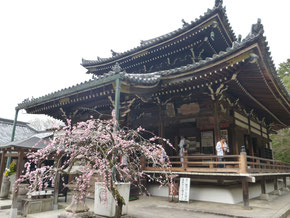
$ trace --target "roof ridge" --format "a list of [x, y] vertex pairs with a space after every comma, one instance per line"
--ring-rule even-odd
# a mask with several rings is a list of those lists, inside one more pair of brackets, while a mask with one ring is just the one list
[[[150, 84], [158, 82], [162, 76], [166, 75], [170, 75], [175, 73], [185, 71], [197, 67], [197, 68], [203, 66], [208, 63], [227, 55], [231, 52], [233, 52], [245, 45], [247, 43], [254, 40], [260, 36], [261, 32], [257, 34], [250, 34], [245, 38], [239, 42], [240, 41], [235, 41], [232, 46], [227, 48], [225, 51], [221, 51], [217, 54], [215, 54], [211, 57], [207, 57], [205, 60], [201, 60], [198, 62], [184, 66], [173, 68], [173, 69], [157, 71], [145, 74], [140, 74], [128, 73], [120, 68], [118, 73], [112, 70], [108, 72], [87, 81], [82, 82], [73, 86], [56, 91], [52, 93], [27, 101], [27, 100], [19, 104], [18, 103], [18, 107], [22, 107], [38, 101], [49, 97], [53, 97], [53, 95], [59, 95], [64, 94], [63, 92], [70, 89], [74, 87], [87, 86], [87, 84], [92, 83], [99, 80], [118, 74], [122, 75], [124, 79], [129, 80], [133, 82], [142, 82], [145, 84]], [[140, 80], [140, 76], [142, 76], [144, 80]]]
[[107, 58], [103, 58], [97, 57], [97, 60], [89, 60], [82, 58], [82, 62], [81, 65], [85, 67], [97, 64], [105, 63], [107, 61], [112, 61], [117, 59], [125, 55], [136, 52], [140, 49], [144, 49], [153, 45], [156, 43], [161, 42], [169, 38], [174, 35], [179, 34], [192, 28], [205, 17], [213, 15], [215, 13], [220, 11], [224, 16], [224, 21], [226, 25], [229, 29], [232, 40], [236, 39], [235, 35], [229, 22], [226, 13], [226, 8], [222, 6], [222, 2], [221, 4], [215, 5], [212, 10], [208, 8], [206, 12], [198, 18], [197, 18], [193, 21], [190, 22], [192, 23], [187, 23], [183, 20], [182, 19], [183, 25], [182, 27], [165, 34], [153, 38], [148, 40], [141, 40], [140, 45], [131, 49], [118, 53], [111, 50], [112, 54], [112, 56]]

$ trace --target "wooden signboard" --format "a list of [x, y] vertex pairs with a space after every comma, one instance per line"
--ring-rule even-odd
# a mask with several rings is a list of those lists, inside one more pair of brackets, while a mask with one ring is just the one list
[[185, 201], [189, 202], [190, 190], [190, 178], [180, 178], [179, 193], [179, 201]]
[[214, 141], [213, 138], [213, 131], [203, 131], [205, 132], [201, 132], [201, 146], [204, 147], [212, 147], [214, 146], [213, 141]]
[[191, 114], [193, 115], [199, 113], [200, 109], [199, 104], [195, 103], [192, 103], [188, 104], [184, 104], [180, 106], [182, 107], [178, 108], [178, 112], [183, 115], [187, 115]]
[[172, 103], [167, 103], [166, 106], [166, 112], [168, 117], [175, 117], [175, 111], [174, 104]]

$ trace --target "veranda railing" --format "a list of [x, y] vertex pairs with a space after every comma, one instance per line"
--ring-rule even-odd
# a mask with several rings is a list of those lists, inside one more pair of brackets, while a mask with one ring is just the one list
[[[205, 155], [183, 156], [170, 156], [169, 159], [172, 166], [171, 171], [182, 172], [208, 172], [241, 173], [241, 174], [248, 173], [290, 173], [290, 164], [281, 162], [282, 161], [250, 156], [246, 155], [243, 151], [240, 155], [225, 155], [221, 161], [218, 156], [214, 155]], [[153, 163], [145, 160], [143, 160], [142, 165], [144, 170], [159, 171], [163, 169], [161, 169]]]

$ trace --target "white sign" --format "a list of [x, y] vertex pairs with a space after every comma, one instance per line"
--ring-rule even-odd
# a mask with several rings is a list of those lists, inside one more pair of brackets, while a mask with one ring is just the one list
[[180, 178], [179, 193], [179, 201], [187, 201], [187, 202], [189, 201], [190, 189], [190, 178]]

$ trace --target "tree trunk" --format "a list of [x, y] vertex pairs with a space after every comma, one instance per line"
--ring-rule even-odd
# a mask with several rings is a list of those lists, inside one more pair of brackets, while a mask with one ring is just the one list
[[122, 200], [118, 199], [117, 200], [118, 202], [117, 203], [115, 213], [115, 218], [121, 218], [122, 214], [122, 210], [123, 204]]
[[120, 194], [118, 190], [116, 189], [118, 188], [112, 187], [112, 194], [115, 199], [116, 199], [117, 203], [115, 211], [115, 218], [121, 218], [122, 214], [122, 208], [124, 204], [125, 206], [125, 202], [123, 198]]

